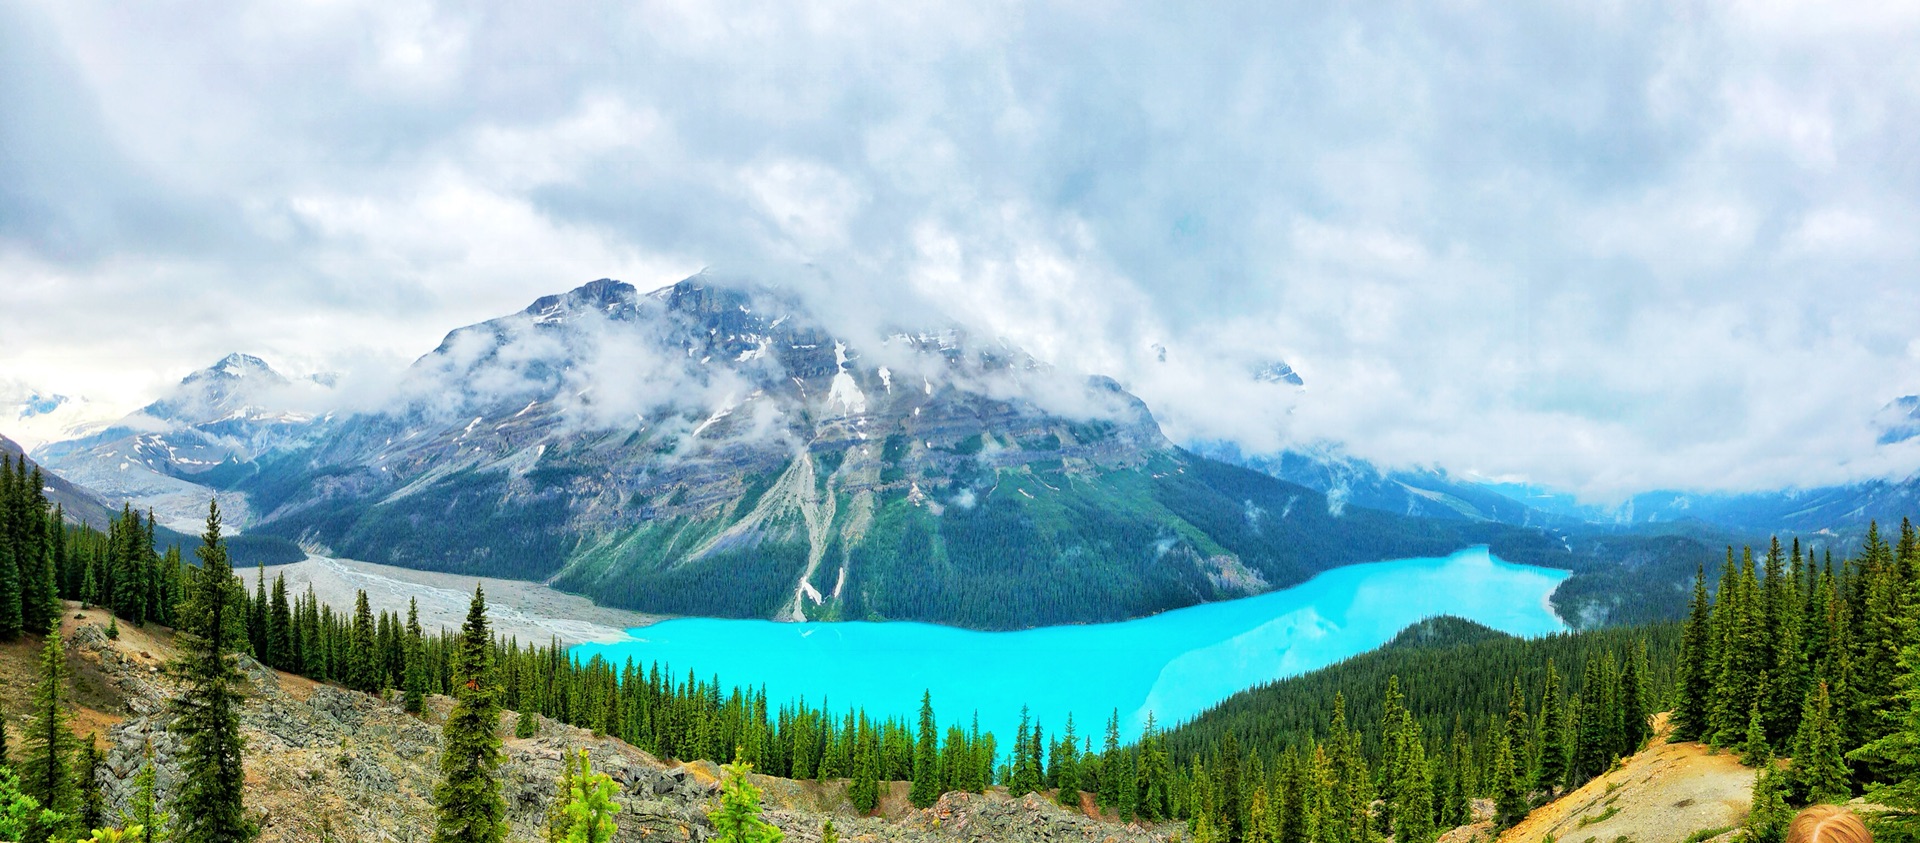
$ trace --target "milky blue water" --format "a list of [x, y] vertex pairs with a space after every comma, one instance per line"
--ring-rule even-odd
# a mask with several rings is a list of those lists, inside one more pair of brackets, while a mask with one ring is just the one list
[[682, 679], [690, 668], [705, 680], [717, 675], [725, 685], [765, 685], [772, 705], [802, 697], [816, 706], [824, 697], [836, 712], [855, 705], [879, 716], [915, 716], [923, 689], [930, 690], [940, 723], [967, 722], [977, 710], [982, 726], [1009, 746], [1024, 703], [1053, 735], [1071, 712], [1078, 733], [1098, 736], [1112, 710], [1119, 709], [1126, 740], [1137, 736], [1150, 711], [1162, 725], [1184, 721], [1243, 688], [1318, 668], [1378, 647], [1411, 623], [1440, 614], [1457, 615], [1518, 636], [1538, 636], [1565, 630], [1546, 599], [1569, 572], [1508, 563], [1474, 547], [1443, 558], [1406, 559], [1336, 568], [1298, 586], [1255, 597], [1196, 606], [1120, 623], [1062, 626], [1010, 632], [981, 632], [917, 623], [784, 623], [756, 620], [678, 619], [630, 630], [632, 642], [576, 645], [571, 652], [583, 661], [598, 653], [614, 662], [665, 663]]

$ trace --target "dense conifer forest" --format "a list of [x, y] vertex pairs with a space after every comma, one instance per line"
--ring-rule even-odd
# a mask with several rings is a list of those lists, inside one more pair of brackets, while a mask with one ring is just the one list
[[[415, 713], [430, 693], [456, 699], [447, 745], [478, 760], [450, 766], [440, 806], [445, 839], [491, 839], [473, 829], [498, 828], [484, 761], [499, 749], [487, 712], [512, 709], [522, 737], [538, 730], [537, 715], [619, 738], [664, 758], [705, 759], [792, 779], [845, 779], [857, 809], [874, 810], [883, 781], [912, 781], [912, 802], [925, 807], [947, 791], [1047, 792], [1071, 806], [1085, 793], [1118, 818], [1184, 822], [1193, 841], [1425, 841], [1469, 818], [1469, 799], [1493, 799], [1501, 825], [1601, 773], [1650, 739], [1652, 714], [1670, 709], [1675, 739], [1700, 739], [1762, 767], [1752, 839], [1775, 840], [1789, 806], [1865, 795], [1897, 810], [1881, 823], [1889, 835], [1909, 830], [1920, 800], [1920, 544], [1910, 523], [1891, 545], [1874, 528], [1857, 551], [1839, 559], [1775, 541], [1761, 553], [1728, 550], [1716, 578], [1699, 568], [1685, 623], [1606, 628], [1522, 641], [1446, 617], [1415, 625], [1386, 647], [1306, 675], [1250, 689], [1171, 730], [1149, 721], [1142, 739], [1123, 746], [1119, 711], [1103, 723], [1042, 723], [1025, 716], [1008, 744], [965, 717], [940, 718], [929, 696], [914, 719], [882, 718], [819, 701], [769, 699], [765, 692], [659, 666], [572, 659], [560, 644], [493, 637], [479, 592], [462, 630], [426, 632], [415, 614], [372, 613], [364, 596], [340, 610], [256, 572], [250, 587], [231, 574], [216, 508], [190, 564], [177, 547], [155, 552], [153, 519], [127, 509], [104, 532], [67, 526], [41, 496], [38, 473], [14, 461], [0, 479], [0, 636], [45, 635], [49, 655], [32, 727], [0, 776], [0, 799], [27, 799], [45, 811], [15, 833], [34, 843], [82, 834], [106, 820], [89, 812], [89, 751], [64, 726], [57, 627], [60, 598], [107, 607], [118, 622], [175, 626], [184, 645], [175, 672], [188, 686], [177, 705], [201, 785], [174, 797], [193, 804], [179, 839], [243, 839], [251, 833], [238, 806], [235, 655], [243, 653], [281, 670], [373, 693], [394, 693]], [[592, 771], [569, 766], [568, 798], [595, 801]], [[751, 824], [742, 780], [729, 782], [728, 822]]]

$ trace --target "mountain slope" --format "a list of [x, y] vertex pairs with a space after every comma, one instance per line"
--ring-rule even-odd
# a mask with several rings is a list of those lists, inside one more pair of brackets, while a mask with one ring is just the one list
[[[72, 483], [59, 475], [42, 467], [42, 475], [48, 501], [61, 507], [68, 522], [76, 524], [87, 524], [103, 529], [118, 513], [109, 507], [97, 493]], [[24, 455], [24, 449], [17, 443], [4, 436], [0, 436], [0, 454], [16, 460]], [[38, 461], [28, 456], [27, 461], [30, 468], [38, 467]]]
[[[47, 467], [111, 500], [129, 500], [154, 511], [161, 523], [186, 532], [195, 531], [204, 519], [208, 499], [254, 470], [254, 459], [297, 440], [317, 427], [315, 416], [288, 408], [292, 404], [308, 402], [328, 390], [323, 380], [289, 380], [257, 357], [233, 353], [206, 369], [192, 373], [160, 399], [88, 436], [41, 446], [35, 454]], [[224, 496], [220, 504], [235, 528], [247, 525], [251, 515], [242, 496]]]
[[545, 580], [617, 606], [658, 612], [778, 618], [903, 618], [994, 628], [1115, 619], [1290, 585], [1336, 564], [1448, 552], [1482, 542], [1507, 559], [1569, 567], [1577, 556], [1557, 536], [1508, 525], [1410, 518], [1351, 506], [1342, 512], [1310, 489], [1193, 455], [1168, 444], [1145, 406], [1109, 380], [1067, 377], [1011, 347], [951, 329], [900, 330], [863, 340], [836, 334], [797, 303], [765, 290], [696, 277], [646, 295], [611, 279], [538, 300], [520, 313], [457, 330], [410, 369], [406, 386], [388, 410], [313, 426], [299, 445], [262, 456], [232, 487], [249, 495], [259, 532], [297, 539], [315, 550], [408, 567]]

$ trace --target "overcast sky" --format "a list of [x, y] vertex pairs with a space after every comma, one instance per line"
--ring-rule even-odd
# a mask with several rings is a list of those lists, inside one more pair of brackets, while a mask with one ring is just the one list
[[[1630, 3], [1021, 4], [628, 2], [583, 4], [364, 2], [0, 3], [0, 378], [101, 401], [135, 404], [232, 350], [252, 351], [290, 372], [393, 370], [433, 347], [446, 332], [605, 275], [651, 289], [707, 267], [802, 288], [829, 309], [910, 295], [1069, 369], [1111, 374], [1145, 397], [1176, 439], [1228, 438], [1255, 449], [1331, 441], [1376, 461], [1526, 479], [1602, 499], [1654, 487], [1755, 489], [1912, 472], [1920, 446], [1875, 448], [1873, 417], [1891, 398], [1920, 391], [1920, 25], [1920, 4]], [[1277, 358], [1302, 372], [1305, 392], [1251, 384], [1247, 371]]]

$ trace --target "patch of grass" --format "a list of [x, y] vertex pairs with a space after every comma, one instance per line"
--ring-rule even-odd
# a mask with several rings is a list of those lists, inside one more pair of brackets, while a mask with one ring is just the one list
[[1577, 827], [1583, 828], [1596, 823], [1602, 822], [1618, 814], [1621, 810], [1618, 805], [1608, 807], [1605, 811], [1600, 814], [1581, 818]]
[[1725, 826], [1698, 830], [1686, 838], [1684, 843], [1698, 843], [1721, 835], [1732, 830], [1735, 826]]

